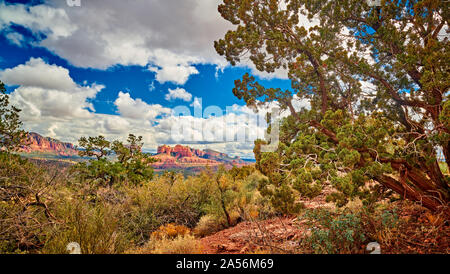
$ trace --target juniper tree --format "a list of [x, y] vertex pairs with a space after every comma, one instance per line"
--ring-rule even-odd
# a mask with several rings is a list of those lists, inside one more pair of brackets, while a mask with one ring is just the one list
[[0, 242], [0, 250], [10, 252], [14, 251], [18, 248], [22, 250], [28, 250], [38, 248], [42, 243], [40, 238], [42, 235], [42, 228], [54, 225], [55, 218], [52, 213], [49, 204], [49, 187], [57, 176], [57, 172], [52, 176], [26, 159], [12, 153], [18, 149], [24, 144], [24, 140], [26, 136], [26, 132], [20, 128], [23, 126], [19, 116], [20, 109], [10, 105], [9, 95], [7, 93], [4, 85], [0, 80], [0, 229], [1, 233]]
[[75, 165], [74, 170], [82, 181], [87, 181], [99, 185], [105, 185], [111, 187], [117, 183], [129, 182], [134, 184], [138, 184], [153, 178], [153, 169], [150, 164], [155, 160], [149, 155], [142, 152], [142, 148], [143, 144], [141, 136], [137, 137], [130, 133], [126, 144], [120, 141], [116, 140], [112, 142], [106, 140], [104, 136], [90, 137], [81, 137], [79, 140], [79, 145], [82, 149], [78, 152], [80, 156], [96, 157], [94, 159], [90, 159], [88, 163], [83, 162]]
[[[448, 35], [449, 7], [445, 1], [432, 0], [418, 1], [381, 1], [381, 7], [370, 6], [363, 0], [226, 0], [217, 8], [223, 17], [236, 27], [214, 43], [216, 51], [234, 65], [248, 58], [258, 70], [271, 73], [278, 69], [285, 69], [291, 82], [291, 89], [267, 88], [258, 83], [254, 77], [248, 74], [235, 81], [234, 95], [256, 108], [268, 102], [277, 101], [282, 110], [289, 111], [289, 116], [282, 121], [279, 146], [275, 152], [261, 152], [261, 140], [256, 141], [254, 150], [258, 168], [269, 178], [260, 188], [271, 196], [274, 203], [291, 199], [296, 192], [311, 198], [320, 193], [325, 182], [331, 182], [336, 190], [329, 198], [341, 205], [358, 196], [366, 202], [372, 201], [379, 196], [394, 192], [405, 198], [422, 203], [426, 207], [435, 211], [443, 206], [448, 214], [450, 176], [441, 171], [436, 153], [442, 150], [446, 165], [450, 165], [450, 139], [449, 64], [450, 59]], [[309, 100], [311, 108], [295, 109], [293, 99]], [[305, 18], [317, 20], [312, 27], [304, 28]]]
[[0, 150], [4, 149], [7, 151], [11, 151], [15, 150], [22, 144], [26, 134], [23, 130], [21, 130], [22, 123], [19, 118], [19, 114], [21, 110], [15, 107], [10, 105], [9, 99], [9, 95], [6, 94], [6, 90], [3, 82], [0, 81]]

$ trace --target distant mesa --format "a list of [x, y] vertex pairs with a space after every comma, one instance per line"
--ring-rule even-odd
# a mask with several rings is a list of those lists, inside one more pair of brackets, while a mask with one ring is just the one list
[[70, 143], [64, 142], [48, 137], [44, 137], [37, 133], [31, 132], [27, 134], [25, 145], [22, 146], [20, 150], [21, 153], [30, 154], [49, 154], [62, 157], [74, 157], [78, 155], [78, 151], [74, 145]]
[[157, 169], [184, 168], [199, 166], [205, 166], [216, 167], [220, 165], [237, 166], [245, 165], [249, 163], [241, 159], [237, 156], [233, 157], [228, 156], [227, 154], [208, 149], [203, 150], [191, 148], [187, 146], [177, 145], [173, 147], [166, 145], [158, 146], [157, 154], [153, 157], [159, 161], [153, 164], [153, 167]]

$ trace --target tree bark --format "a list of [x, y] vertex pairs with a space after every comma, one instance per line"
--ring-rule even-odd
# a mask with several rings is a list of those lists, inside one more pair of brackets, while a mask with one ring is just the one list
[[406, 199], [419, 202], [425, 207], [435, 212], [442, 208], [443, 208], [444, 212], [447, 216], [450, 216], [450, 210], [447, 206], [448, 203], [444, 204], [435, 197], [431, 195], [425, 195], [419, 191], [411, 187], [404, 184], [389, 176], [381, 175], [376, 178], [381, 184], [394, 191]]

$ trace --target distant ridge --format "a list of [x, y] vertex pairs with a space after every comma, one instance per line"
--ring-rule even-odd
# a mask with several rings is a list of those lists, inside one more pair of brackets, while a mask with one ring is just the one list
[[22, 146], [19, 151], [20, 153], [38, 155], [42, 154], [47, 155], [52, 155], [56, 157], [78, 157], [78, 151], [76, 147], [72, 144], [67, 142], [62, 142], [58, 140], [48, 137], [44, 137], [36, 132], [31, 132], [27, 134], [25, 145]]

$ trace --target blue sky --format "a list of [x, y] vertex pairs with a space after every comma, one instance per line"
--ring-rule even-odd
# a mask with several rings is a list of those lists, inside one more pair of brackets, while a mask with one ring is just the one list
[[[232, 67], [213, 49], [213, 41], [222, 37], [227, 30], [234, 27], [220, 17], [217, 11], [218, 1], [187, 0], [180, 2], [176, 0], [160, 1], [153, 0], [128, 3], [119, 0], [105, 1], [81, 1], [81, 7], [70, 7], [63, 1], [0, 1], [0, 80], [6, 83], [12, 102], [23, 109], [22, 114], [25, 129], [65, 141], [75, 142], [81, 136], [102, 134], [109, 138], [124, 139], [129, 132], [144, 136], [146, 149], [153, 151], [161, 144], [187, 143], [197, 148], [210, 148], [247, 158], [252, 157], [254, 134], [244, 139], [224, 140], [204, 137], [188, 139], [183, 137], [196, 132], [179, 134], [182, 138], [174, 138], [171, 128], [181, 123], [180, 118], [174, 117], [170, 110], [177, 106], [184, 106], [192, 110], [201, 97], [203, 110], [208, 106], [216, 106], [224, 111], [228, 107], [233, 106], [233, 113], [227, 113], [238, 122], [233, 129], [226, 123], [206, 117], [198, 117], [205, 128], [211, 125], [212, 133], [223, 132], [255, 131], [257, 137], [264, 133], [265, 125], [249, 122], [251, 111], [232, 94], [233, 82], [247, 72], [256, 74], [261, 83], [267, 86], [290, 88], [290, 81], [286, 80], [286, 72], [281, 71], [271, 74], [257, 72], [249, 61], [244, 61], [237, 67]], [[195, 123], [195, 117], [183, 117], [190, 122]]]
[[[61, 66], [69, 69], [71, 78], [77, 83], [83, 84], [86, 80], [87, 84], [96, 83], [106, 86], [92, 101], [97, 113], [116, 114], [116, 108], [112, 103], [117, 97], [118, 91], [128, 91], [132, 97], [139, 98], [148, 103], [155, 103], [172, 108], [180, 104], [180, 100], [169, 101], [164, 98], [168, 90], [181, 87], [196, 97], [202, 97], [204, 105], [216, 105], [224, 108], [235, 104], [244, 105], [243, 101], [236, 98], [232, 93], [235, 79], [240, 79], [245, 72], [251, 73], [250, 69], [243, 67], [234, 67], [228, 66], [222, 70], [217, 71], [217, 66], [213, 64], [193, 64], [199, 73], [189, 77], [185, 84], [181, 85], [169, 82], [161, 83], [155, 79], [155, 73], [150, 71], [145, 67], [133, 65], [127, 66], [117, 64], [106, 69], [84, 68], [79, 68], [45, 48], [28, 46], [18, 46], [7, 39], [4, 32], [0, 37], [0, 70], [12, 68], [25, 63], [31, 58], [42, 58], [46, 63]], [[259, 79], [260, 82], [266, 86], [290, 88], [290, 81], [274, 78], [269, 80], [265, 78]], [[16, 86], [9, 86], [8, 91], [12, 92]]]

